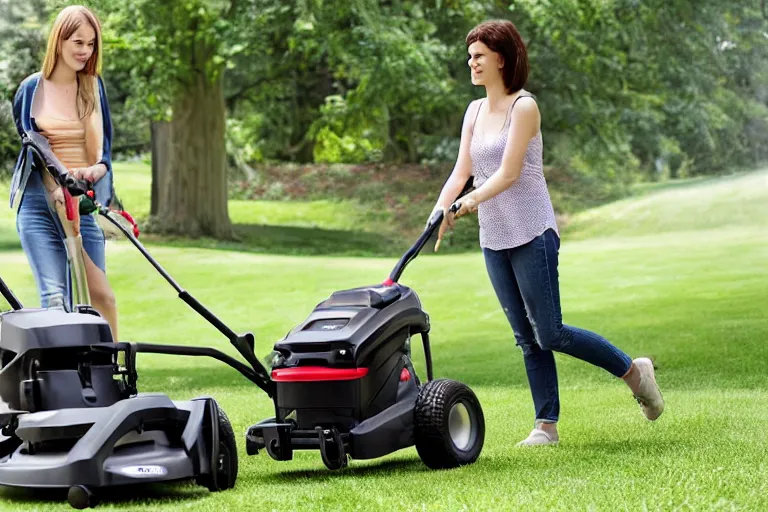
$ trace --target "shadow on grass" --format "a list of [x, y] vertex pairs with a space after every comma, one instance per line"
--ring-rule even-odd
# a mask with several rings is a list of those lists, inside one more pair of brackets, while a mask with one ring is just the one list
[[[112, 487], [96, 493], [100, 503], [113, 506], [128, 505], [128, 509], [134, 509], [138, 507], [147, 507], [151, 505], [178, 504], [183, 501], [193, 501], [209, 495], [210, 491], [197, 485], [191, 480], [172, 483], [140, 484], [135, 485]], [[9, 487], [0, 487], [0, 498], [10, 504], [27, 505], [31, 508], [37, 505], [53, 505], [59, 503], [67, 503], [67, 488], [61, 489], [40, 489]]]
[[[321, 478], [334, 479], [359, 478], [369, 476], [379, 476], [387, 473], [398, 472], [420, 473], [434, 471], [425, 466], [419, 458], [404, 460], [383, 460], [379, 462], [360, 465], [360, 461], [350, 461], [347, 468], [337, 471], [332, 471], [322, 466], [315, 469], [293, 470], [268, 474], [259, 475], [254, 479], [266, 483], [287, 483]], [[320, 456], [318, 451], [318, 461]]]
[[0, 252], [9, 251], [16, 251], [22, 249], [21, 243], [17, 241], [5, 240], [0, 240]]
[[5, 251], [12, 251], [21, 249], [21, 245], [19, 237], [15, 230], [16, 229], [0, 229], [0, 252]]
[[203, 237], [194, 239], [171, 236], [149, 235], [145, 238], [157, 245], [177, 247], [190, 247], [245, 252], [290, 255], [335, 256], [370, 256], [375, 257], [400, 255], [401, 247], [407, 246], [408, 240], [398, 241], [386, 235], [366, 232], [287, 226], [237, 224], [232, 226], [237, 240], [227, 241]]
[[567, 447], [572, 453], [576, 453], [580, 456], [590, 455], [599, 457], [631, 454], [654, 457], [666, 455], [670, 452], [678, 452], [685, 449], [695, 450], [697, 445], [693, 442], [682, 436], [680, 438], [670, 439], [660, 439], [636, 438], [621, 440], [606, 440], [596, 441], [570, 446]]
[[[141, 234], [140, 241], [145, 244], [181, 248], [197, 248], [265, 254], [300, 256], [373, 257], [399, 258], [417, 238], [420, 233], [378, 233], [356, 230], [340, 230], [309, 227], [244, 224], [233, 224], [233, 231], [235, 236], [234, 240], [221, 240], [208, 237], [191, 238], [147, 232]], [[440, 254], [459, 253], [476, 249], [476, 234], [472, 231], [458, 229], [455, 233], [448, 233], [441, 247]], [[0, 252], [21, 250], [21, 244], [15, 231], [0, 231]], [[424, 247], [423, 252], [432, 252], [437, 238], [435, 233]], [[122, 235], [114, 239], [119, 243], [128, 243]]]
[[312, 469], [282, 471], [255, 476], [254, 480], [265, 484], [286, 483], [323, 479], [327, 480], [384, 476], [389, 473], [410, 473], [414, 474], [437, 473], [445, 471], [461, 471], [467, 469], [475, 470], [513, 473], [520, 470], [522, 464], [528, 470], [544, 470], [560, 467], [564, 464], [582, 464], [584, 460], [593, 458], [601, 460], [614, 458], [619, 455], [641, 458], [646, 457], [654, 458], [667, 456], [671, 452], [678, 452], [683, 449], [695, 449], [695, 443], [685, 439], [657, 439], [633, 438], [633, 439], [591, 442], [586, 444], [570, 444], [566, 442], [557, 447], [546, 447], [534, 449], [511, 448], [502, 454], [482, 455], [474, 464], [459, 468], [443, 470], [430, 469], [417, 457], [405, 459], [391, 460], [363, 464], [359, 461], [352, 460], [347, 468], [339, 471], [331, 471], [320, 465]]
[[[184, 248], [197, 248], [265, 254], [300, 256], [371, 257], [383, 257], [397, 259], [416, 241], [420, 233], [398, 234], [302, 227], [246, 224], [235, 224], [233, 228], [236, 240], [220, 240], [207, 237], [188, 238], [150, 233], [142, 235], [142, 242], [160, 246]], [[465, 229], [447, 235], [441, 246], [439, 254], [453, 254], [476, 250], [476, 234]], [[422, 250], [423, 253], [432, 253], [437, 237], [436, 232], [427, 242]]]

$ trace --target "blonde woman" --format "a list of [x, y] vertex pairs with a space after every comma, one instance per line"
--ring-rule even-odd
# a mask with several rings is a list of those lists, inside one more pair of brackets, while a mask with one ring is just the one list
[[[75, 177], [93, 182], [97, 201], [109, 206], [113, 196], [111, 157], [112, 126], [104, 83], [100, 77], [102, 50], [100, 22], [90, 10], [81, 6], [69, 6], [62, 10], [53, 23], [41, 72], [29, 76], [21, 84], [15, 95], [13, 109], [15, 123], [20, 136], [27, 132], [38, 132], [47, 138], [54, 153]], [[77, 217], [69, 222], [65, 216], [63, 193], [29, 151], [21, 151], [13, 174], [10, 196], [11, 208], [18, 204], [17, 227], [23, 249], [30, 263], [43, 307], [49, 307], [52, 298], [59, 296], [71, 307], [71, 288], [64, 237], [73, 233], [81, 233], [88, 289], [93, 307], [109, 322], [113, 336], [117, 340], [117, 314], [115, 298], [105, 274], [105, 236], [93, 216]]]

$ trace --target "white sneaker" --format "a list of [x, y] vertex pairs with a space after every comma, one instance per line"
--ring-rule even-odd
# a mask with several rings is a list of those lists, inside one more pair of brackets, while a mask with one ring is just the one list
[[557, 445], [559, 441], [559, 437], [557, 433], [553, 435], [548, 433], [543, 430], [535, 428], [531, 432], [527, 438], [520, 442], [515, 446], [536, 446]]
[[633, 395], [647, 419], [652, 421], [657, 419], [662, 413], [664, 409], [664, 400], [655, 379], [655, 373], [653, 363], [649, 358], [637, 358], [633, 362], [638, 370], [640, 375], [638, 391]]

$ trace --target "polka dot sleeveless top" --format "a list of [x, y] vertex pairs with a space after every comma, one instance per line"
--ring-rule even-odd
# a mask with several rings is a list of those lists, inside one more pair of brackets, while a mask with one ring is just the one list
[[[514, 184], [496, 196], [478, 205], [481, 247], [496, 250], [513, 248], [528, 243], [551, 227], [559, 235], [554, 212], [543, 171], [543, 147], [541, 131], [528, 144], [520, 176]], [[496, 137], [485, 137], [473, 129], [470, 151], [475, 188], [479, 187], [500, 168], [509, 130], [511, 112], [518, 97], [508, 110], [504, 126]]]

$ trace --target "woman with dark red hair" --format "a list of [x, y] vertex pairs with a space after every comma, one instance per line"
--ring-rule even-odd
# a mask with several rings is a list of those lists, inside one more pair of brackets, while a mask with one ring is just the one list
[[[632, 359], [600, 335], [562, 323], [558, 277], [559, 232], [543, 172], [541, 118], [535, 98], [525, 90], [529, 69], [526, 47], [515, 25], [508, 21], [488, 21], [474, 28], [466, 38], [472, 83], [485, 88], [486, 96], [469, 104], [464, 116], [459, 153], [454, 169], [441, 192], [435, 208], [447, 213], [439, 232], [437, 249], [446, 229], [452, 228], [455, 218], [478, 211], [480, 230], [480, 242], [490, 280], [523, 354], [535, 410], [534, 430], [518, 445], [525, 446], [558, 444], [559, 395], [554, 351], [564, 353], [598, 366], [626, 382], [646, 417], [655, 421], [663, 412], [664, 400], [656, 383], [653, 362], [647, 358]], [[448, 211], [470, 176], [474, 178], [474, 190], [456, 202], [459, 209], [455, 215]]]

